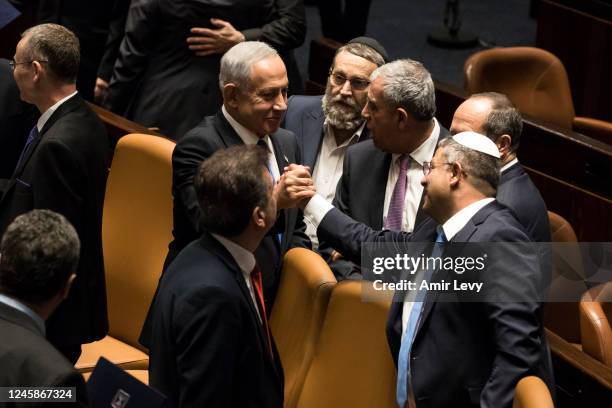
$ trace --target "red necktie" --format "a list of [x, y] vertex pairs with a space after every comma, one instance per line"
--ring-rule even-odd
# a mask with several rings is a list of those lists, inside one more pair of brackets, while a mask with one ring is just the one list
[[255, 294], [256, 302], [261, 318], [263, 328], [266, 334], [266, 338], [268, 347], [268, 351], [271, 359], [274, 359], [272, 349], [270, 332], [268, 324], [263, 292], [262, 275], [261, 271], [257, 265], [255, 265], [250, 275], [251, 281]]

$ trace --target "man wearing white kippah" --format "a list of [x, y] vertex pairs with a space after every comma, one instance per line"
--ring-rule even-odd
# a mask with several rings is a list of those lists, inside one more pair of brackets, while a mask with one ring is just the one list
[[[501, 258], [491, 259], [479, 279], [488, 284], [492, 283], [496, 295], [505, 294], [503, 300], [486, 296], [477, 302], [437, 301], [430, 290], [421, 297], [412, 290], [396, 293], [387, 324], [387, 335], [390, 348], [398, 368], [397, 398], [399, 407], [511, 407], [516, 383], [526, 375], [538, 375], [553, 389], [552, 370], [537, 298], [537, 284], [540, 266], [536, 253], [527, 245], [520, 247], [509, 245]], [[340, 250], [350, 260], [360, 263], [362, 242], [399, 244], [409, 242], [449, 242], [442, 252], [435, 245], [431, 257], [458, 253], [453, 243], [530, 242], [526, 232], [510, 210], [495, 200], [496, 190], [499, 182], [500, 156], [497, 146], [485, 136], [471, 132], [463, 132], [440, 142], [432, 161], [423, 164], [424, 208], [432, 218], [417, 226], [412, 233], [385, 230], [377, 231], [353, 220], [317, 196], [298, 204], [305, 207], [304, 215], [318, 227], [318, 236]], [[423, 272], [423, 281], [440, 283], [440, 277], [457, 275], [440, 268]]]

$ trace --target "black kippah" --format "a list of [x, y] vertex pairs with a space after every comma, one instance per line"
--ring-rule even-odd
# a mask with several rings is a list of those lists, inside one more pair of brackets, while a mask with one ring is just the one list
[[365, 36], [361, 36], [353, 39], [347, 43], [358, 43], [363, 44], [371, 48], [379, 53], [382, 57], [385, 63], [389, 61], [388, 55], [384, 47], [376, 40], [370, 37]]

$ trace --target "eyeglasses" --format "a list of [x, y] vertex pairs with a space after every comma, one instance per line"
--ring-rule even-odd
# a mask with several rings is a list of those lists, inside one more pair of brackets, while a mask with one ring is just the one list
[[352, 89], [359, 91], [364, 90], [370, 85], [370, 81], [365, 79], [359, 78], [348, 78], [341, 74], [330, 71], [329, 74], [330, 74], [331, 82], [336, 86], [343, 86], [347, 80], [349, 81]]
[[422, 168], [423, 172], [423, 173], [426, 177], [435, 167], [443, 165], [451, 165], [454, 163], [446, 162], [436, 164], [432, 161], [428, 161], [430, 162], [423, 162]]
[[10, 60], [9, 63], [10, 66], [13, 71], [15, 69], [17, 65], [28, 64], [30, 64], [36, 61], [37, 62], [41, 63], [45, 62], [49, 62], [45, 60], [33, 60], [21, 62], [17, 62], [14, 60]]

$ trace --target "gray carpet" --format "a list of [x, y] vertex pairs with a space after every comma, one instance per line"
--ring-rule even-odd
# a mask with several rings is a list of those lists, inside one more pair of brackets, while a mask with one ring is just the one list
[[[434, 47], [426, 41], [427, 34], [434, 29], [442, 26], [443, 16], [446, 0], [372, 0], [367, 29], [367, 34], [379, 40], [386, 48], [391, 58], [411, 58], [422, 62], [430, 71], [435, 79], [459, 86], [463, 84], [463, 64], [467, 57], [483, 47], [481, 46], [465, 50], [451, 50]], [[536, 21], [529, 17], [529, 0], [462, 0], [461, 5], [463, 27], [475, 33], [487, 43], [502, 46], [526, 45], [531, 46], [535, 45]], [[296, 50], [296, 58], [305, 78], [310, 40], [321, 36], [320, 22], [317, 7], [306, 6], [308, 30], [307, 38], [303, 46]]]

